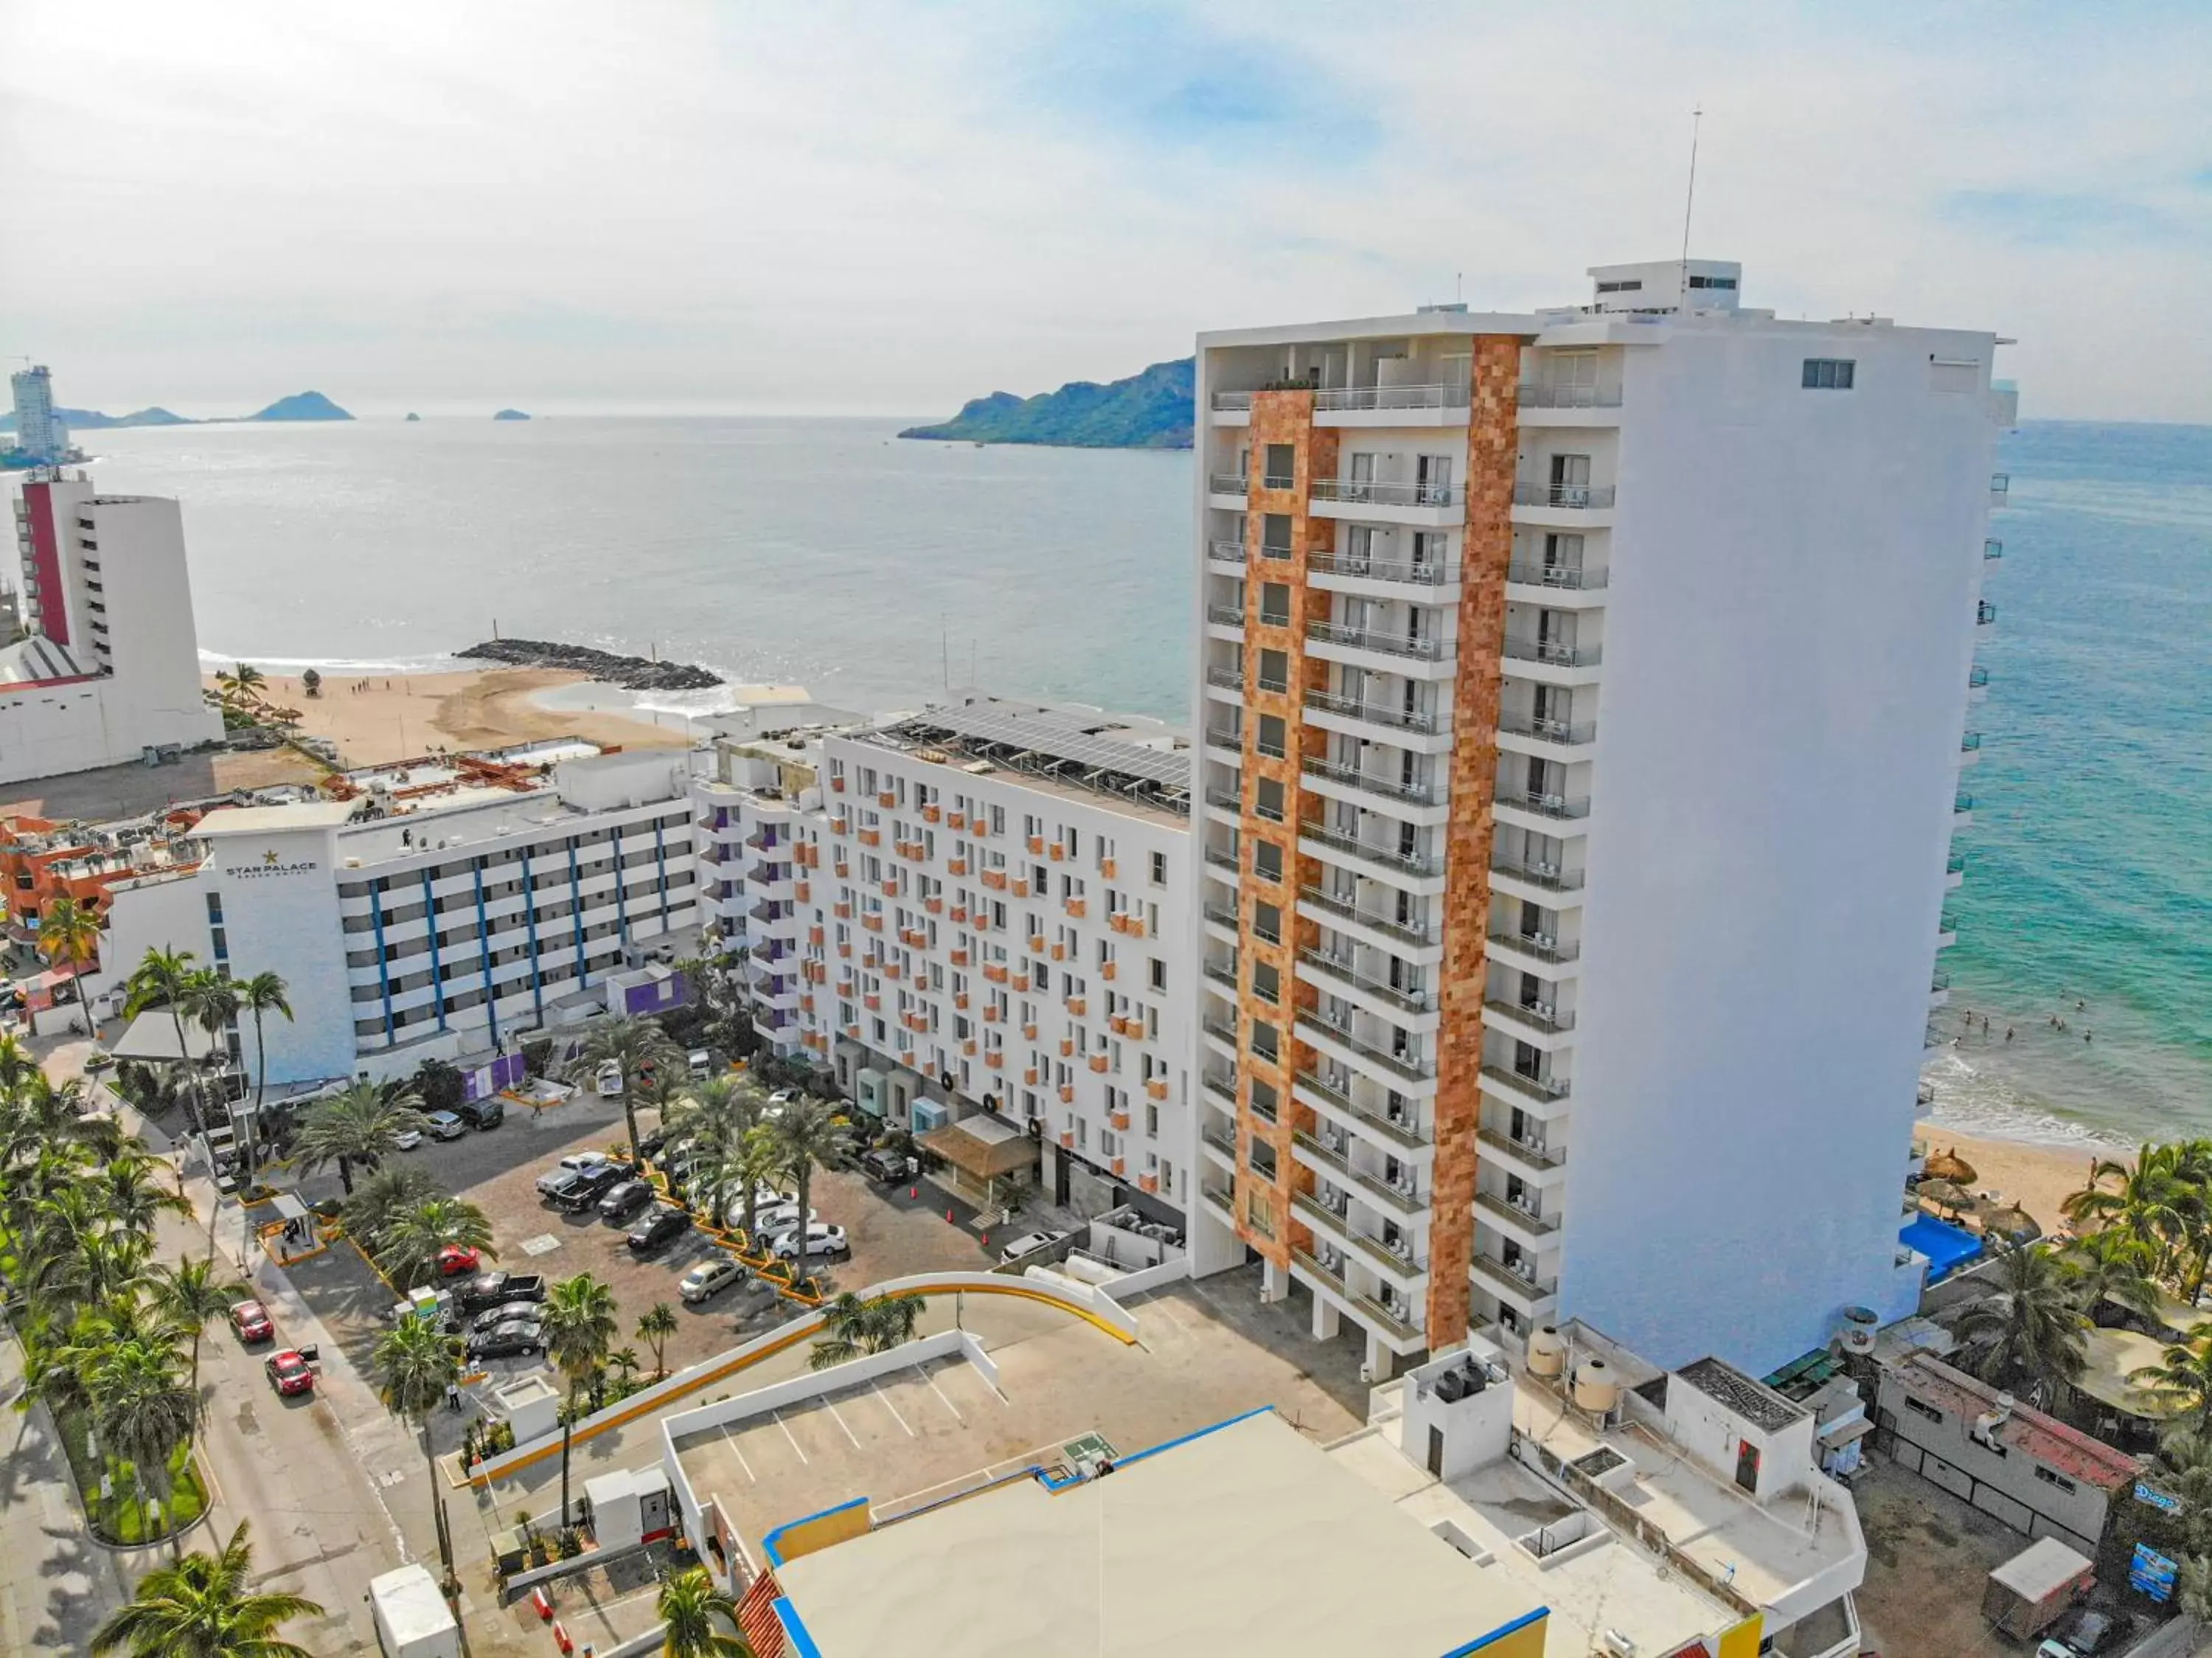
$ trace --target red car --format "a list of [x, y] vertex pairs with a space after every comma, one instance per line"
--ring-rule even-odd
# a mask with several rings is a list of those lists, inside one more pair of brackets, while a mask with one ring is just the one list
[[436, 1259], [439, 1273], [446, 1277], [476, 1273], [480, 1265], [480, 1253], [475, 1247], [457, 1244], [448, 1244], [441, 1249]]
[[233, 1306], [229, 1312], [229, 1321], [241, 1341], [250, 1344], [272, 1339], [274, 1333], [273, 1322], [263, 1304], [257, 1301], [246, 1301]]
[[265, 1362], [264, 1368], [271, 1385], [279, 1394], [287, 1396], [313, 1393], [313, 1375], [306, 1358], [299, 1351], [288, 1350], [270, 1356]]

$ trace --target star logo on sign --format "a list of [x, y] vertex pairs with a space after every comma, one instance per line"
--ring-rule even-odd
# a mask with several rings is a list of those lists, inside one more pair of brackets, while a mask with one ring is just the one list
[[279, 855], [277, 851], [272, 850], [264, 851], [264, 865], [274, 867], [279, 863]]

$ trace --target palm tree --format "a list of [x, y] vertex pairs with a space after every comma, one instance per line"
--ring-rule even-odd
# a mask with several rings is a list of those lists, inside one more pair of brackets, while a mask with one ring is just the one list
[[924, 1297], [882, 1295], [866, 1301], [849, 1290], [838, 1295], [823, 1310], [824, 1337], [813, 1344], [809, 1361], [811, 1369], [825, 1369], [863, 1355], [884, 1352], [912, 1339], [924, 1308]]
[[663, 1658], [754, 1658], [754, 1651], [738, 1631], [736, 1600], [716, 1588], [706, 1568], [696, 1565], [664, 1578], [658, 1594], [656, 1612], [664, 1626]]
[[171, 1567], [155, 1570], [139, 1583], [132, 1600], [105, 1621], [91, 1637], [94, 1655], [122, 1653], [129, 1658], [313, 1658], [307, 1649], [275, 1635], [279, 1626], [291, 1619], [323, 1615], [323, 1606], [295, 1594], [250, 1593], [252, 1566], [248, 1523], [241, 1521], [219, 1556], [196, 1551]]
[[814, 1169], [829, 1162], [836, 1152], [836, 1139], [833, 1112], [828, 1103], [813, 1098], [798, 1098], [787, 1103], [779, 1115], [764, 1125], [767, 1138], [775, 1149], [781, 1168], [795, 1184], [800, 1228], [797, 1267], [801, 1277], [807, 1271], [805, 1240]]
[[2154, 1252], [2130, 1233], [2115, 1228], [2087, 1235], [2066, 1250], [2062, 1259], [2073, 1283], [2079, 1304], [2094, 1323], [2100, 1305], [2106, 1301], [2150, 1317], [2155, 1314], [2159, 1292], [2150, 1275], [2155, 1260]]
[[656, 1303], [640, 1317], [633, 1333], [649, 1343], [653, 1350], [656, 1381], [665, 1377], [665, 1342], [678, 1332], [679, 1326], [676, 1313], [671, 1305], [664, 1301]]
[[569, 1383], [568, 1409], [563, 1417], [562, 1478], [562, 1527], [565, 1531], [569, 1522], [569, 1476], [572, 1423], [584, 1385], [601, 1366], [617, 1333], [616, 1303], [611, 1289], [587, 1271], [556, 1283], [550, 1289], [541, 1316], [547, 1355]]
[[190, 1332], [190, 1393], [195, 1405], [193, 1421], [185, 1438], [188, 1447], [195, 1437], [202, 1395], [199, 1382], [202, 1341], [206, 1325], [225, 1314], [230, 1306], [247, 1292], [246, 1283], [220, 1275], [213, 1252], [204, 1259], [155, 1265], [146, 1276], [146, 1294], [150, 1310], [178, 1328]]
[[380, 1338], [374, 1350], [374, 1361], [380, 1377], [380, 1396], [387, 1409], [411, 1422], [418, 1430], [428, 1469], [435, 1528], [447, 1577], [453, 1576], [453, 1561], [429, 1428], [430, 1416], [446, 1399], [461, 1374], [462, 1343], [427, 1321], [409, 1318]]
[[150, 1155], [140, 1150], [125, 1149], [101, 1165], [86, 1184], [95, 1201], [112, 1226], [125, 1232], [151, 1233], [156, 1216], [165, 1212], [188, 1217], [193, 1213], [190, 1202], [160, 1185], [156, 1171], [161, 1167]]
[[2094, 1225], [2100, 1229], [2119, 1228], [2153, 1248], [2163, 1271], [2177, 1239], [2187, 1230], [2191, 1207], [2201, 1208], [2201, 1201], [2179, 1175], [2179, 1147], [2143, 1143], [2131, 1164], [2108, 1158], [2094, 1162], [2086, 1186], [2069, 1197], [2063, 1206], [2066, 1216], [2078, 1225]]
[[252, 1184], [255, 1143], [264, 1129], [262, 1114], [267, 1077], [267, 1059], [264, 1036], [264, 1015], [279, 1012], [289, 1023], [294, 1020], [285, 981], [274, 972], [263, 971], [237, 986], [240, 1007], [252, 1015], [255, 1033], [256, 1079], [254, 1133], [248, 1137], [247, 1185]]
[[2165, 1348], [2160, 1362], [2132, 1371], [2130, 1378], [2185, 1406], [2194, 1418], [2192, 1428], [2200, 1437], [2212, 1432], [2212, 1336], [2201, 1336], [2191, 1342]]
[[625, 1386], [641, 1367], [641, 1360], [635, 1348], [626, 1346], [608, 1354], [607, 1364], [617, 1371], [618, 1381]]
[[441, 1195], [433, 1178], [421, 1167], [408, 1166], [380, 1170], [364, 1180], [341, 1208], [341, 1217], [349, 1235], [365, 1251], [374, 1255], [381, 1248], [386, 1234], [397, 1218], [418, 1208], [423, 1203]]
[[648, 1066], [656, 1072], [672, 1070], [684, 1061], [682, 1051], [665, 1036], [655, 1020], [614, 1015], [598, 1025], [586, 1039], [569, 1070], [570, 1080], [588, 1086], [601, 1068], [611, 1062], [619, 1067], [623, 1086], [622, 1097], [633, 1162], [641, 1162], [635, 1102], [639, 1080]]
[[402, 1085], [356, 1082], [334, 1096], [314, 1103], [303, 1114], [294, 1143], [295, 1155], [304, 1173], [336, 1162], [345, 1195], [353, 1194], [352, 1167], [356, 1163], [374, 1170], [383, 1158], [398, 1150], [398, 1137], [406, 1131], [422, 1131], [426, 1123], [416, 1097]]
[[[189, 1078], [191, 1067], [191, 1051], [185, 1038], [184, 1002], [197, 957], [192, 951], [150, 948], [126, 980], [125, 1015], [133, 1017], [154, 1006], [166, 1005], [173, 1014], [182, 1072]], [[183, 1091], [188, 1124], [195, 1133], [202, 1127], [190, 1086]]]
[[[171, 1458], [191, 1435], [198, 1404], [179, 1375], [179, 1359], [167, 1332], [159, 1337], [135, 1338], [96, 1350], [83, 1372], [84, 1387], [103, 1449], [132, 1466], [140, 1493], [155, 1496], [167, 1515]], [[172, 1517], [169, 1522], [179, 1551], [182, 1540]]]
[[447, 1195], [429, 1198], [397, 1213], [380, 1229], [374, 1253], [378, 1265], [403, 1291], [436, 1275], [439, 1253], [448, 1245], [461, 1245], [496, 1260], [491, 1225], [481, 1207]]
[[69, 966], [76, 1002], [83, 1015], [87, 1033], [97, 1036], [97, 1024], [83, 994], [82, 973], [85, 964], [97, 960], [101, 924], [95, 909], [65, 893], [46, 905], [39, 925], [39, 944], [50, 961]]
[[1965, 1349], [1968, 1367], [1982, 1378], [2002, 1387], [2051, 1398], [2078, 1377], [2087, 1361], [2086, 1330], [2091, 1327], [2075, 1295], [2062, 1261], [2052, 1252], [2032, 1247], [2007, 1247], [1999, 1253], [1996, 1294], [1965, 1309], [1953, 1326]]

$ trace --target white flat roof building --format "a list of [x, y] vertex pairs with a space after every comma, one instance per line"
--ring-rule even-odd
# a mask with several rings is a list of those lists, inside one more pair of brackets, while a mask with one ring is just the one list
[[996, 1111], [1037, 1138], [1048, 1188], [1057, 1200], [1103, 1210], [1127, 1196], [1182, 1217], [1192, 1186], [1188, 1016], [1195, 1000], [1185, 940], [1189, 751], [1181, 735], [1155, 722], [962, 692], [915, 713], [860, 726], [847, 721], [753, 741], [723, 741], [694, 789], [705, 834], [707, 899], [726, 937], [747, 945], [758, 1030], [782, 1052], [816, 1058], [866, 1113], [925, 1132], [979, 1110]]
[[100, 494], [82, 477], [38, 476], [23, 484], [14, 512], [28, 637], [0, 651], [0, 783], [12, 783], [145, 759], [149, 750], [192, 747], [222, 738], [222, 718], [204, 699], [180, 509], [173, 499]]
[[1267, 1294], [1309, 1296], [1317, 1336], [1353, 1321], [1377, 1369], [1496, 1320], [1524, 1330], [1571, 1312], [1668, 1363], [1716, 1351], [1760, 1375], [1827, 1339], [1844, 1306], [1910, 1312], [1925, 1263], [1899, 1245], [1899, 1198], [1956, 856], [1977, 637], [1996, 613], [1983, 598], [1995, 442], [2014, 398], [1990, 381], [1995, 336], [1863, 320], [1799, 322], [1745, 308], [1735, 263], [1691, 259], [1596, 267], [1591, 303], [1522, 314], [1436, 307], [1409, 315], [1210, 333], [1199, 340], [1195, 705], [1203, 710], [1192, 948], [1200, 961], [1198, 1269], [1263, 1257]]

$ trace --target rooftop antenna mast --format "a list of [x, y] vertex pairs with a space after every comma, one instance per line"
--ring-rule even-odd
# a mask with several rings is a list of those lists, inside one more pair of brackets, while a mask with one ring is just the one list
[[1678, 303], [1686, 310], [1688, 291], [1687, 263], [1694, 198], [1695, 175], [1702, 116], [1701, 104], [1693, 107], [1692, 143], [1691, 148], [1686, 199], [1680, 274], [1681, 286]]

